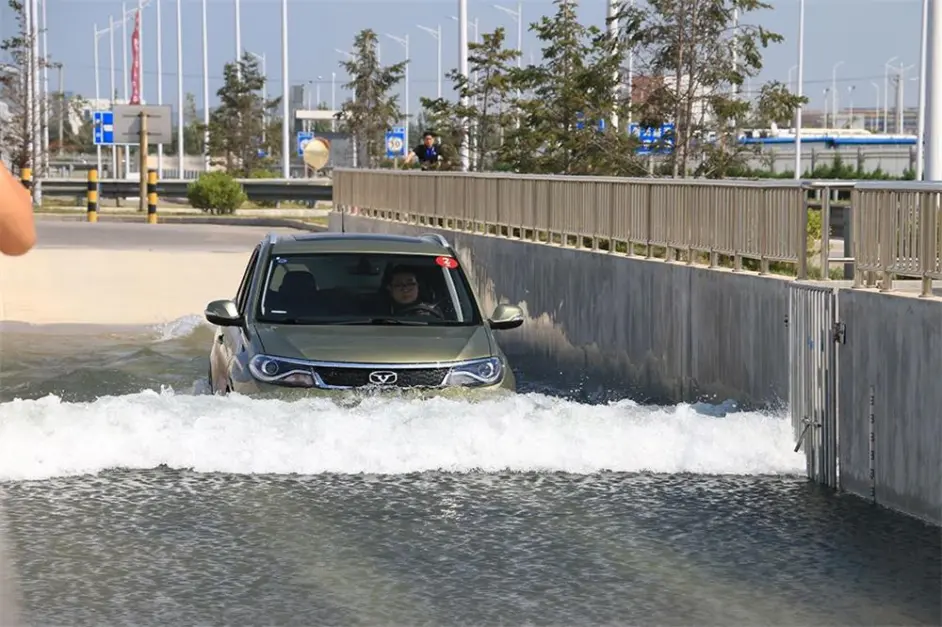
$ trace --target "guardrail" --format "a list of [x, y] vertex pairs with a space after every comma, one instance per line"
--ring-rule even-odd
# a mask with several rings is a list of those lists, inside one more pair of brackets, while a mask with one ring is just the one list
[[394, 221], [616, 253], [742, 269], [745, 260], [756, 260], [759, 273], [769, 273], [771, 262], [787, 262], [799, 279], [808, 279], [809, 243], [807, 233], [809, 211], [821, 210], [822, 225], [834, 225], [834, 209], [849, 206], [841, 197], [850, 194], [851, 229], [845, 229], [851, 254], [837, 259], [830, 258], [827, 243], [821, 246], [822, 269], [834, 262], [853, 264], [854, 285], [875, 285], [873, 272], [881, 273], [883, 291], [891, 289], [893, 274], [922, 280], [922, 294], [931, 294], [931, 279], [940, 279], [940, 200], [942, 185], [892, 182], [648, 179], [519, 175], [502, 173], [398, 172], [343, 168], [334, 170], [334, 204], [339, 210]]
[[[331, 201], [333, 196], [332, 186], [316, 182], [293, 179], [238, 179], [250, 201]], [[119, 179], [104, 179], [99, 181], [99, 198], [135, 198], [140, 196], [140, 181]], [[85, 196], [87, 189], [87, 181], [78, 179], [43, 179], [41, 183], [43, 194], [49, 196]], [[189, 180], [163, 180], [157, 182], [157, 193], [160, 198], [186, 198]]]
[[[856, 261], [855, 286], [863, 285], [867, 273], [878, 273], [881, 277], [881, 290], [891, 290], [894, 276], [920, 279], [922, 283], [921, 295], [931, 294], [933, 280], [942, 280], [942, 185], [922, 182], [902, 182], [889, 185], [882, 183], [860, 182], [855, 185], [851, 201], [856, 215], [853, 221], [853, 239], [857, 243], [855, 255]], [[868, 276], [867, 283], [873, 283]]]

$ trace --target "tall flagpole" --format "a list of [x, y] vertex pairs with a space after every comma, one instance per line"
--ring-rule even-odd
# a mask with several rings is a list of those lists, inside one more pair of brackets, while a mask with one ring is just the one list
[[[127, 50], [127, 31], [126, 27], [127, 19], [127, 7], [125, 1], [122, 4], [122, 18], [121, 22], [123, 63], [122, 67], [124, 98], [124, 103], [127, 104], [130, 99], [128, 78], [129, 80], [129, 74]], [[128, 178], [130, 173], [130, 146], [125, 144], [124, 149], [124, 165], [123, 163], [124, 178]]]
[[291, 125], [289, 105], [289, 81], [288, 50], [288, 13], [287, 0], [282, 0], [282, 77], [283, 87], [282, 106], [283, 110], [282, 129], [282, 170], [283, 178], [288, 179], [290, 175], [289, 131]]
[[185, 154], [184, 133], [184, 114], [183, 110], [184, 104], [183, 82], [182, 27], [182, 0], [176, 0], [177, 34], [177, 88], [178, 92], [177, 99], [177, 118], [178, 122], [177, 135], [177, 139], [178, 147], [177, 151], [178, 169], [178, 179], [184, 179]]
[[209, 121], [209, 109], [210, 111], [208, 80], [208, 47], [207, 0], [202, 0], [202, 43], [203, 85], [203, 122], [205, 127], [203, 156], [204, 160], [204, 170], [208, 171], [210, 166], [209, 145], [209, 133], [208, 129]]
[[[115, 59], [114, 29], [115, 25], [113, 16], [109, 16], [109, 33], [110, 73], [110, 90], [108, 99], [112, 112], [114, 107], [116, 96], [115, 73], [116, 66]], [[113, 178], [119, 178], [117, 164], [117, 145], [111, 144], [112, 163], [110, 177]]]
[[[161, 0], [156, 0], [156, 25], [157, 71], [157, 104], [162, 106], [163, 102], [162, 59], [162, 28], [161, 5]], [[158, 179], [163, 180], [163, 144], [158, 144], [157, 149], [157, 159]]]

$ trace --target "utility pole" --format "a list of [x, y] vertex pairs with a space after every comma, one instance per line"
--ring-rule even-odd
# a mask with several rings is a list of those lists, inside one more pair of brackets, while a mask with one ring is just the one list
[[[467, 0], [458, 0], [458, 23], [459, 35], [458, 39], [459, 45], [459, 74], [467, 79], [468, 73], [468, 27]], [[461, 120], [461, 132], [462, 138], [461, 142], [460, 159], [462, 171], [468, 172], [470, 163], [468, 127], [468, 118], [464, 116]], [[468, 97], [462, 96], [461, 103], [465, 109], [468, 105]]]
[[51, 65], [58, 71], [59, 114], [58, 112], [58, 148], [57, 153], [59, 157], [63, 157], [64, 133], [64, 120], [67, 108], [64, 92], [63, 69], [63, 63], [58, 62]]

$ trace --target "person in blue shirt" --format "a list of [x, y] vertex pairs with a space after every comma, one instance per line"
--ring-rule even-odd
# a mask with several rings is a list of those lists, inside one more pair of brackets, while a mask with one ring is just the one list
[[437, 165], [442, 160], [442, 156], [439, 147], [436, 143], [436, 137], [434, 133], [430, 131], [426, 131], [423, 136], [423, 142], [412, 149], [404, 161], [404, 165], [408, 166], [416, 159], [423, 169]]

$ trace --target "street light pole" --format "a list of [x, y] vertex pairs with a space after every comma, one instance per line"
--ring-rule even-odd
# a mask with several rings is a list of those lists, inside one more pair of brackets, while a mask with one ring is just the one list
[[[109, 16], [109, 27], [110, 79], [109, 101], [112, 111], [114, 107], [116, 91], [115, 78], [116, 63], [115, 62], [114, 23], [113, 16]], [[118, 156], [117, 146], [112, 143], [111, 148], [112, 161], [111, 170], [111, 178], [118, 178], [117, 172]], [[99, 169], [99, 177], [101, 173]]]
[[428, 27], [420, 25], [417, 25], [418, 28], [428, 33], [437, 40], [437, 97], [442, 98], [442, 44], [441, 27], [440, 23], [437, 29], [432, 29]]
[[926, 129], [927, 135], [926, 148], [925, 181], [942, 181], [942, 0], [930, 0], [927, 13], [927, 108]]
[[[517, 27], [517, 49], [518, 51], [517, 64], [518, 69], [522, 67], [523, 50], [522, 47], [523, 30], [522, 7], [522, 2], [518, 2], [516, 11], [500, 5], [494, 4], [493, 7], [512, 17], [516, 23]], [[610, 0], [609, 9], [615, 3]]]
[[[249, 51], [245, 51], [250, 55], [258, 59], [262, 62], [262, 73], [265, 79], [262, 85], [262, 95], [263, 103], [267, 102], [267, 62], [265, 53], [259, 54]], [[262, 116], [263, 123], [262, 136], [262, 144], [268, 153], [267, 136], [268, 116], [267, 109], [263, 109]]]
[[[796, 95], [801, 99], [803, 92], [804, 47], [805, 21], [805, 0], [799, 0], [798, 58], [796, 86]], [[801, 142], [803, 105], [799, 102], [795, 114], [795, 146], [794, 179], [799, 180], [802, 176], [802, 144]]]
[[[126, 29], [127, 13], [127, 4], [123, 1], [122, 6], [121, 32], [122, 36], [122, 68], [123, 80], [124, 102], [126, 105], [129, 101], [129, 87], [128, 83], [129, 75], [127, 48], [127, 43], [128, 39]], [[123, 169], [125, 178], [129, 177], [130, 169], [130, 145], [124, 145], [124, 160]]]
[[831, 111], [832, 123], [836, 129], [837, 126], [838, 100], [836, 80], [837, 68], [841, 66], [844, 62], [843, 60], [835, 64], [832, 68], [831, 105]]
[[[155, 0], [156, 6], [156, 34], [157, 72], [157, 104], [162, 105], [163, 90], [162, 73], [162, 29], [161, 0]], [[157, 145], [157, 161], [158, 179], [163, 180], [163, 143]]]
[[177, 88], [178, 92], [177, 99], [177, 160], [178, 164], [177, 173], [180, 180], [184, 179], [185, 158], [184, 121], [183, 66], [182, 53], [183, 49], [182, 38], [182, 0], [177, 0], [176, 3], [177, 67]]
[[925, 135], [927, 80], [928, 76], [927, 69], [927, 48], [928, 8], [929, 0], [922, 0], [922, 13], [920, 51], [920, 71], [918, 105], [917, 140], [917, 151], [916, 180], [922, 180], [924, 175], [925, 155]]
[[49, 71], [48, 40], [47, 11], [46, 0], [41, 0], [42, 24], [42, 51], [43, 69], [42, 76], [42, 90], [43, 96], [41, 101], [42, 107], [43, 131], [43, 138], [42, 142], [43, 150], [43, 159], [44, 171], [48, 173], [49, 163], [49, 145], [50, 141], [49, 124], [50, 119], [49, 108], [50, 103], [49, 98]]
[[405, 52], [406, 62], [404, 74], [405, 105], [404, 118], [405, 146], [410, 146], [409, 130], [410, 118], [409, 85], [409, 67], [410, 63], [409, 56], [409, 36], [407, 35], [403, 38], [398, 37], [387, 33], [388, 37], [404, 46]]
[[242, 56], [241, 33], [241, 17], [240, 0], [234, 0], [235, 24], [236, 63], [237, 63], [236, 67], [237, 75], [241, 77], [241, 68], [238, 64]]
[[889, 90], [889, 71], [891, 63], [899, 57], [895, 56], [886, 61], [884, 69], [884, 81], [883, 94], [884, 102], [883, 125], [883, 132], [884, 134], [888, 133], [888, 116], [889, 102], [888, 98]]
[[210, 108], [208, 82], [208, 33], [207, 10], [207, 0], [202, 0], [202, 53], [203, 87], [203, 123], [205, 128], [203, 136], [204, 144], [203, 150], [204, 170], [208, 172], [210, 165], [209, 142], [209, 112]]
[[288, 27], [288, 13], [287, 0], [282, 0], [282, 80], [283, 86], [282, 107], [283, 111], [282, 132], [282, 170], [283, 178], [287, 179], [290, 178], [289, 126], [290, 125], [289, 114], [290, 116], [289, 104]]
[[[105, 32], [104, 30], [100, 31], [97, 28], [97, 24], [94, 24], [94, 55], [95, 77], [95, 98], [96, 100], [95, 109], [99, 111], [100, 105], [100, 90], [99, 67], [99, 47], [98, 42], [100, 34]], [[97, 144], [96, 147], [98, 172], [101, 172], [102, 163], [101, 144]]]
[[[459, 74], [467, 80], [468, 76], [468, 27], [467, 0], [458, 0], [458, 11], [459, 49], [458, 53], [459, 59]], [[461, 130], [462, 138], [461, 142], [460, 159], [462, 171], [469, 171], [469, 152], [468, 119], [464, 116], [461, 120]], [[468, 109], [468, 96], [462, 96], [461, 100], [462, 108]]]

